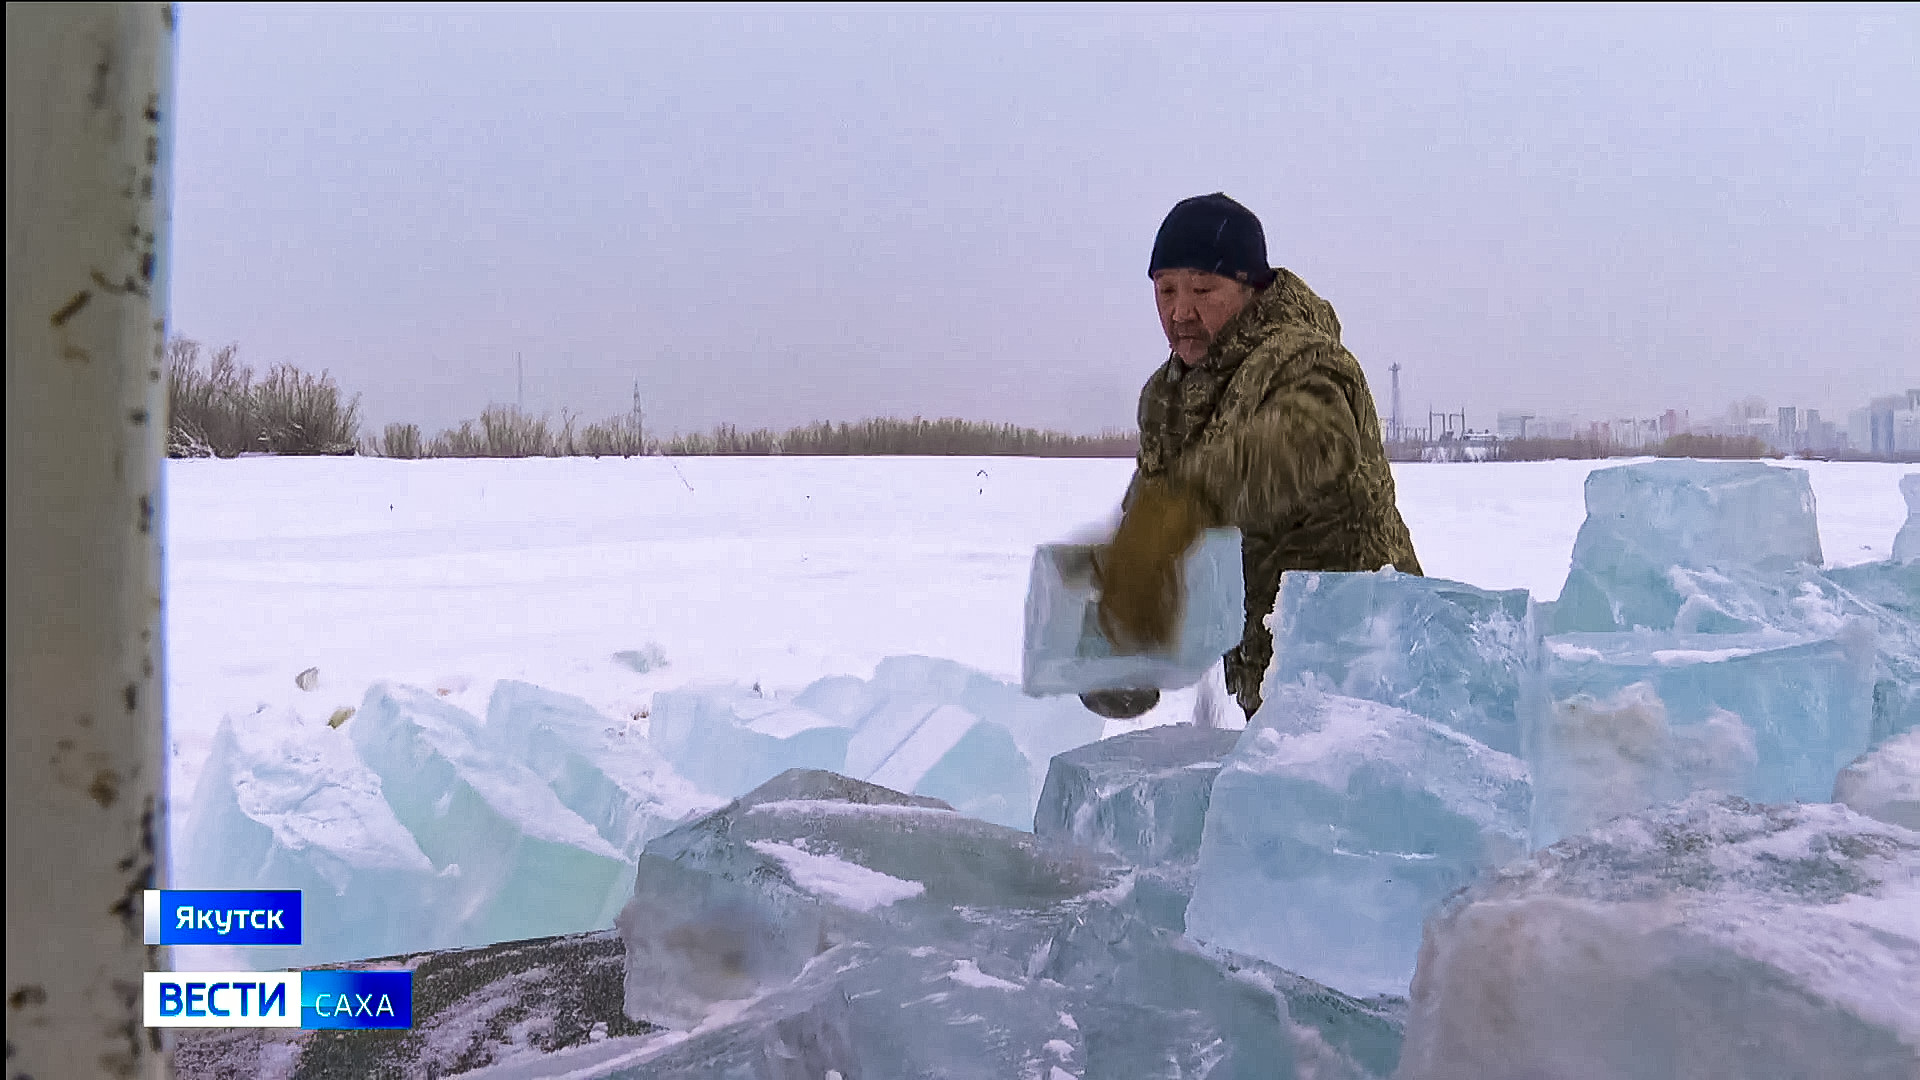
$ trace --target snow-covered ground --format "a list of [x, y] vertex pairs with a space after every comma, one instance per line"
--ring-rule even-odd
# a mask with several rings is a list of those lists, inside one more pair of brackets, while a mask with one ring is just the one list
[[[880, 658], [904, 653], [946, 657], [1017, 682], [1031, 550], [1110, 517], [1132, 469], [1129, 461], [984, 458], [785, 458], [438, 460], [252, 458], [168, 462], [166, 497], [169, 782], [175, 807], [186, 803], [222, 715], [246, 716], [262, 706], [291, 708], [312, 721], [360, 703], [370, 683], [384, 678], [431, 688], [479, 715], [496, 680], [511, 677], [579, 696], [617, 719], [641, 713], [657, 690], [710, 681], [758, 683], [768, 692], [795, 690], [827, 674], [870, 676]], [[1398, 465], [1399, 500], [1427, 573], [1491, 588], [1527, 588], [1540, 600], [1557, 597], [1583, 515], [1582, 482], [1595, 463]], [[1808, 463], [1829, 566], [1887, 558], [1906, 511], [1897, 484], [1907, 465]], [[1155, 712], [1126, 728], [1188, 717], [1193, 692], [1170, 694]], [[654, 647], [667, 663], [644, 672], [614, 654]], [[311, 691], [294, 681], [308, 667], [320, 672]]]

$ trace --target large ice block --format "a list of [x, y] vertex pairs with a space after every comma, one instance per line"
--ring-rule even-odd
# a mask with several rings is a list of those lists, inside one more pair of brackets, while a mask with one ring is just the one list
[[1190, 862], [1197, 858], [1212, 787], [1224, 759], [1232, 752], [1241, 732], [1180, 725], [1161, 726], [1106, 739], [1053, 757], [1033, 826], [1038, 836], [1112, 853], [1132, 866], [1149, 867], [1169, 862]]
[[1610, 815], [1633, 811], [1706, 788], [1768, 801], [1825, 801], [1838, 771], [1868, 748], [1872, 722], [1872, 637], [1859, 627], [1834, 637], [1784, 640], [1780, 635], [1574, 634], [1548, 638], [1547, 695], [1529, 700], [1527, 758], [1536, 785], [1533, 844], [1539, 848]]
[[287, 713], [265, 712], [222, 719], [191, 801], [171, 875], [173, 887], [193, 889], [299, 889], [304, 895], [302, 945], [229, 951], [232, 961], [267, 968], [340, 962], [448, 944], [435, 868], [384, 800], [381, 780], [359, 760], [346, 733]]
[[445, 880], [450, 895], [433, 917], [454, 928], [455, 944], [472, 945], [605, 928], [626, 899], [633, 864], [560, 799], [538, 774], [503, 753], [487, 748], [479, 720], [431, 694], [413, 688], [376, 683], [347, 729], [360, 756], [381, 779], [386, 802]]
[[[1805, 471], [1757, 463], [1667, 460], [1594, 470], [1587, 478], [1585, 489], [1587, 516], [1575, 542], [1568, 579], [1554, 608], [1555, 632], [1673, 629], [1684, 599], [1670, 574], [1674, 568], [1712, 571], [1738, 579], [1771, 577], [1803, 565], [1819, 566], [1822, 562], [1812, 490]], [[1722, 627], [1701, 624], [1701, 632], [1720, 632]]]
[[1893, 545], [1892, 558], [1895, 562], [1912, 562], [1920, 559], [1920, 473], [1909, 473], [1901, 476], [1900, 489], [1906, 503], [1908, 513], [1906, 521], [1896, 535]]
[[1877, 742], [1899, 733], [1920, 729], [1920, 561], [1889, 561], [1828, 570], [1822, 580], [1836, 596], [1835, 603], [1850, 616], [1870, 622], [1876, 633], [1873, 740]]
[[707, 686], [656, 693], [650, 715], [650, 741], [680, 773], [702, 791], [728, 798], [741, 795], [792, 767], [844, 771], [847, 748], [856, 722], [839, 719], [737, 686]]
[[1182, 688], [1197, 682], [1223, 653], [1241, 641], [1245, 622], [1245, 589], [1238, 529], [1208, 530], [1186, 555], [1182, 567], [1185, 600], [1174, 646], [1160, 653], [1117, 655], [1098, 627], [1096, 612], [1098, 596], [1092, 573], [1093, 547], [1082, 545], [1043, 545], [1035, 551], [1027, 600], [1022, 689], [1030, 695], [1059, 695], [1128, 688]]
[[1520, 749], [1518, 707], [1526, 677], [1540, 662], [1540, 642], [1526, 589], [1490, 591], [1442, 579], [1406, 575], [1389, 568], [1373, 573], [1288, 572], [1283, 577], [1271, 625], [1275, 641], [1274, 660], [1266, 676], [1269, 687], [1297, 682], [1309, 674], [1330, 684], [1341, 694], [1395, 706], [1451, 727], [1502, 753], [1517, 754]]
[[1297, 684], [1281, 686], [1266, 698], [1212, 786], [1192, 899], [1185, 914], [1190, 937], [1253, 956], [1353, 995], [1405, 994], [1414, 971], [1422, 922], [1446, 895], [1526, 851], [1530, 791], [1521, 761], [1410, 712]]
[[646, 842], [700, 813], [717, 808], [725, 799], [702, 793], [673, 769], [632, 724], [610, 721], [582, 699], [513, 680], [499, 681], [489, 701], [485, 733], [488, 743], [545, 780], [566, 807], [590, 823], [601, 836], [630, 859], [637, 859]]
[[1116, 736], [1054, 756], [1033, 821], [1034, 832], [1041, 838], [1112, 854], [1136, 868], [1131, 906], [1160, 926], [1182, 932], [1212, 786], [1240, 732], [1174, 724]]
[[717, 811], [651, 842], [638, 865], [635, 893], [618, 921], [628, 946], [627, 1014], [671, 1026], [690, 1026], [717, 1002], [748, 997], [793, 978], [813, 956], [835, 940], [887, 939], [890, 927], [943, 924], [956, 906], [1034, 905], [1078, 895], [1111, 881], [1111, 873], [1095, 863], [1047, 853], [1033, 836], [960, 815], [938, 800], [904, 794], [824, 771], [792, 770]]
[[967, 818], [926, 801], [830, 774], [795, 771], [710, 816], [656, 840], [640, 864], [633, 903], [619, 923], [628, 945], [626, 1012], [685, 1030], [629, 1058], [634, 1075], [661, 1077], [759, 1076], [773, 1060], [782, 1076], [1062, 1077], [1385, 1078], [1399, 1059], [1399, 1004], [1360, 1002], [1258, 961], [1203, 949], [1132, 915], [1124, 905], [1130, 875], [1109, 861], [1051, 847], [1032, 835]]
[[794, 698], [794, 704], [856, 728], [847, 748], [843, 772], [860, 779], [944, 800], [963, 813], [1014, 828], [1029, 829], [1048, 761], [1056, 754], [1098, 739], [1105, 721], [1084, 709], [1076, 698], [1031, 698], [1017, 687], [953, 661], [921, 656], [898, 656], [882, 660], [870, 681], [838, 675], [813, 683]]
[[1920, 831], [1920, 731], [1908, 731], [1889, 739], [1842, 770], [1836, 780], [1833, 799], [1868, 817]]
[[1760, 1080], [1843, 1076], [1851, 1080], [1911, 1080], [1920, 1070], [1920, 835], [1829, 804], [1758, 806], [1737, 798], [1696, 796], [1681, 804], [1616, 821], [1564, 842], [1473, 887], [1429, 921], [1415, 984], [1399, 1080], [1649, 1080], [1660, 1077]]

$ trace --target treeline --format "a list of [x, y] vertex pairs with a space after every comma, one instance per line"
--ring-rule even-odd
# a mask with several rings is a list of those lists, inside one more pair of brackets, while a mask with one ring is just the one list
[[1388, 444], [1389, 458], [1397, 462], [1442, 461], [1497, 461], [1596, 460], [1612, 458], [1643, 457], [1750, 460], [1764, 458], [1779, 458], [1783, 456], [1758, 437], [1684, 434], [1671, 436], [1657, 445], [1629, 448], [1590, 438], [1526, 438], [1481, 442], [1450, 441], [1436, 444], [1400, 443]]
[[[1137, 452], [1137, 435], [1126, 431], [1087, 436], [952, 419], [869, 419], [852, 423], [820, 422], [780, 432], [721, 424], [708, 433], [661, 439], [651, 437], [636, 414], [583, 425], [568, 413], [557, 423], [500, 405], [487, 408], [479, 418], [429, 436], [416, 424], [388, 424], [378, 436], [362, 437], [358, 395], [348, 400], [326, 371], [314, 376], [287, 364], [276, 365], [262, 379], [238, 360], [234, 344], [207, 352], [195, 341], [174, 338], [166, 349], [169, 413], [167, 453], [171, 457], [232, 457], [248, 453], [283, 455], [361, 455], [400, 458], [775, 455], [879, 456], [883, 455], [1132, 458]], [[1672, 436], [1656, 447], [1627, 449], [1589, 438], [1388, 444], [1389, 457], [1396, 461], [1528, 461], [1646, 456], [1739, 459], [1782, 456], [1756, 437], [1683, 434]]]
[[192, 340], [174, 339], [167, 343], [165, 359], [169, 412], [167, 452], [170, 457], [234, 457], [244, 453], [299, 455], [355, 454], [359, 427], [358, 397], [346, 402], [328, 374], [313, 376], [286, 364], [276, 365], [258, 382], [252, 369], [238, 362], [236, 345], [213, 350], [202, 367], [202, 347]]
[[870, 419], [854, 423], [817, 423], [780, 432], [765, 428], [745, 430], [723, 423], [708, 433], [661, 439], [649, 437], [636, 417], [620, 417], [579, 427], [575, 419], [565, 415], [559, 424], [509, 408], [491, 407], [478, 419], [428, 438], [416, 424], [393, 423], [361, 449], [366, 455], [397, 458], [622, 456], [817, 455], [852, 456], [908, 455], [937, 456], [1134, 457], [1138, 440], [1129, 433], [1082, 436], [951, 419]]
[[257, 381], [232, 344], [206, 353], [197, 342], [178, 338], [168, 344], [169, 411], [168, 454], [172, 457], [234, 457], [241, 454], [308, 455], [356, 454], [396, 458], [767, 455], [885, 455], [1131, 458], [1137, 453], [1137, 436], [1123, 432], [1084, 436], [953, 419], [870, 419], [852, 423], [820, 422], [780, 432], [721, 424], [708, 433], [661, 439], [650, 436], [637, 414], [584, 424], [566, 412], [558, 422], [497, 405], [456, 427], [429, 435], [416, 424], [390, 423], [376, 436], [362, 436], [358, 396], [348, 400], [327, 372], [315, 377], [281, 364]]

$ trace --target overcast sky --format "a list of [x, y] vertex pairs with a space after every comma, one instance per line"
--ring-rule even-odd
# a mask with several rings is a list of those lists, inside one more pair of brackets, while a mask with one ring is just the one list
[[1685, 407], [1718, 415], [1745, 394], [1837, 413], [1920, 381], [1920, 6], [1820, 7], [1012, 9], [286, 6], [181, 4], [171, 289], [174, 332], [211, 343], [238, 342], [243, 360], [325, 369], [362, 398], [370, 428], [404, 418], [435, 429], [516, 397], [516, 355], [524, 356], [526, 407], [601, 417], [626, 410], [637, 378], [651, 425], [662, 432], [922, 413], [1086, 431], [1131, 426], [1140, 383], [1167, 356], [1144, 271], [1156, 226], [1178, 198], [1223, 189], [1263, 218], [1271, 256], [1333, 303], [1384, 412], [1396, 360], [1408, 415], [1464, 406], [1475, 429], [1506, 407], [1595, 417]]

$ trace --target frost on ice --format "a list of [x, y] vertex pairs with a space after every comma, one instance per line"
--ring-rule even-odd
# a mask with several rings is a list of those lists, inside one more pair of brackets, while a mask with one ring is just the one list
[[296, 966], [343, 961], [458, 943], [449, 936], [423, 933], [432, 924], [422, 917], [442, 898], [434, 867], [385, 800], [381, 778], [360, 761], [343, 733], [285, 712], [223, 718], [187, 811], [191, 825], [175, 858], [174, 880], [198, 889], [298, 889], [304, 894], [303, 945], [234, 951], [233, 963]]
[[1451, 901], [1427, 926], [1400, 1077], [1553, 1080], [1659, 1077], [1766, 1078], [1846, 1076], [1854, 1080], [1910, 1080], [1920, 1069], [1920, 834], [1857, 815], [1837, 804], [1759, 806], [1734, 797], [1695, 796], [1683, 803], [1617, 820], [1541, 852]]
[[1404, 994], [1413, 974], [1422, 920], [1446, 895], [1526, 852], [1530, 792], [1525, 768], [1518, 759], [1407, 711], [1292, 684], [1266, 699], [1213, 784], [1187, 922], [1189, 935], [1258, 958], [1352, 994]]

